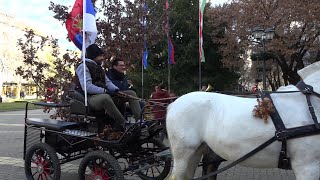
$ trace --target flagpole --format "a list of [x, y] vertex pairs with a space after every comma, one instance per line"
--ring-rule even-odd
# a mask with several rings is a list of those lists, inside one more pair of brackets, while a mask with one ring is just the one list
[[169, 61], [170, 56], [168, 56], [168, 92], [171, 92], [171, 79], [170, 81], [171, 76], [171, 72], [170, 59]]
[[146, 65], [145, 66], [145, 61], [144, 57], [145, 59], [146, 38], [145, 25], [147, 25], [143, 23], [145, 23], [145, 4], [144, 0], [141, 0], [141, 4], [142, 12], [141, 10], [142, 14], [142, 29], [144, 44], [143, 43], [142, 58], [141, 63], [142, 67], [141, 65], [142, 71], [141, 69], [142, 75], [141, 73], [142, 83], [141, 88], [142, 86], [141, 92], [142, 100], [144, 97], [144, 69]]
[[202, 76], [201, 73], [202, 75], [201, 70], [202, 72], [201, 65], [201, 60], [199, 60], [199, 92], [201, 89]]
[[169, 43], [169, 32], [170, 34], [169, 28], [170, 30], [169, 25], [169, 14], [168, 12], [169, 8], [169, 4], [168, 0], [166, 2], [166, 9], [167, 13], [166, 11], [167, 15], [166, 13], [167, 17], [167, 27], [165, 28], [167, 28], [166, 32], [167, 30], [168, 46], [168, 63], [167, 61], [168, 65], [168, 72], [167, 76], [168, 82], [168, 90], [170, 93], [171, 89], [171, 83], [170, 78], [171, 74], [170, 63], [170, 58]]
[[85, 26], [86, 20], [85, 22], [86, 17], [85, 19], [86, 11], [86, 0], [83, 0], [83, 19], [82, 36], [82, 57], [83, 65], [84, 73], [83, 71], [84, 79], [84, 90], [85, 100], [86, 114], [87, 116], [87, 108], [88, 110], [87, 105], [88, 107], [87, 102], [87, 92], [86, 75], [86, 69], [85, 56], [86, 52], [85, 39]]
[[199, 85], [199, 92], [201, 89], [201, 80], [202, 82], [201, 77], [201, 57], [202, 59], [201, 54], [201, 19], [202, 21], [201, 16], [201, 0], [199, 0], [199, 83], [198, 81]]
[[[201, 41], [200, 35], [201, 31], [201, 23], [200, 21], [199, 23], [199, 91], [201, 90], [201, 86], [202, 78], [201, 73], [202, 75], [201, 70], [202, 72], [201, 65], [201, 57], [202, 59], [201, 52], [202, 49], [201, 44], [202, 46]], [[199, 22], [200, 20], [201, 18], [201, 12], [199, 7]]]
[[141, 74], [142, 78], [142, 84], [141, 95], [143, 100], [144, 96], [144, 50], [142, 53], [142, 59], [141, 63], [142, 67], [141, 65], [142, 71], [142, 76]]
[[205, 58], [203, 48], [203, 17], [204, 9], [206, 4], [206, 0], [199, 0], [199, 90], [201, 90], [202, 76], [202, 62], [205, 62]]
[[[170, 66], [171, 68], [170, 63], [170, 54], [169, 53], [171, 52], [168, 51], [168, 78], [167, 76], [168, 80], [168, 91], [170, 92], [171, 87], [171, 83], [170, 79], [171, 75], [171, 70]], [[169, 28], [169, 16], [167, 16], [167, 20], [168, 26], [167, 25], [168, 31], [167, 29], [168, 33], [168, 37], [169, 35], [169, 31], [170, 33]], [[167, 40], [169, 41], [169, 39]], [[169, 42], [168, 43], [169, 46]]]

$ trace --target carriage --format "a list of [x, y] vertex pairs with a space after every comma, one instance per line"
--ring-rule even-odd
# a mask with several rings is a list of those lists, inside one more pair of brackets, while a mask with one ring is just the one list
[[24, 148], [23, 157], [25, 161], [25, 172], [27, 179], [52, 179], [56, 180], [60, 179], [62, 164], [82, 158], [78, 170], [79, 179], [113, 179], [120, 180], [127, 176], [137, 175], [142, 179], [149, 179], [160, 180], [165, 178], [168, 174], [171, 168], [171, 158], [167, 156], [168, 148], [159, 140], [155, 138], [164, 127], [156, 121], [149, 121], [147, 126], [145, 121], [135, 122], [128, 120], [126, 126], [126, 131], [115, 138], [102, 138], [97, 135], [108, 133], [106, 129], [100, 128], [109, 123], [108, 119], [103, 112], [86, 112], [81, 96], [74, 91], [70, 91], [68, 103], [60, 104], [38, 102], [32, 104], [49, 108], [69, 108], [70, 112], [69, 121], [50, 119], [41, 119], [28, 116], [28, 109], [29, 103], [26, 104], [25, 119]]

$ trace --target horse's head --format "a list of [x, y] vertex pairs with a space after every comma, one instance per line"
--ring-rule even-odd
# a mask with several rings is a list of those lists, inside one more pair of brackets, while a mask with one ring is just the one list
[[314, 91], [318, 93], [320, 93], [320, 61], [318, 61], [298, 71], [298, 73], [299, 75], [306, 84], [312, 86]]

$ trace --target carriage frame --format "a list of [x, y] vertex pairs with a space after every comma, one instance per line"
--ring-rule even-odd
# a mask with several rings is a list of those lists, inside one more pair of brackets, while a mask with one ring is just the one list
[[[51, 119], [31, 118], [28, 114], [28, 105], [31, 104], [27, 102], [25, 112], [24, 143], [23, 158], [25, 161], [25, 170], [27, 179], [36, 179], [36, 174], [38, 178], [45, 179], [49, 177], [53, 179], [60, 179], [61, 169], [60, 165], [64, 164], [68, 162], [83, 158], [79, 166], [78, 174], [80, 179], [85, 179], [84, 176], [89, 171], [88, 177], [96, 177], [117, 179], [124, 179], [124, 175], [137, 175], [142, 179], [151, 179], [158, 180], [163, 179], [168, 175], [171, 168], [171, 160], [169, 150], [161, 141], [154, 137], [163, 129], [163, 125], [156, 123], [142, 131], [143, 126], [142, 122], [128, 122], [128, 128], [119, 140], [106, 140], [97, 138], [99, 131], [95, 121], [95, 117], [72, 114], [85, 121], [79, 122], [71, 122]], [[38, 102], [32, 104], [49, 108], [65, 108], [70, 107], [70, 104], [59, 104]], [[147, 130], [149, 132], [142, 132]]]

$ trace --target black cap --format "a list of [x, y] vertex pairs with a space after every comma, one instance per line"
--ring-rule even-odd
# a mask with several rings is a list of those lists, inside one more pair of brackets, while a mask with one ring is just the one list
[[95, 58], [100, 55], [102, 55], [105, 53], [95, 44], [93, 44], [89, 46], [86, 50], [86, 57], [93, 60]]

